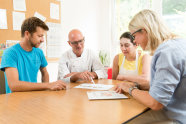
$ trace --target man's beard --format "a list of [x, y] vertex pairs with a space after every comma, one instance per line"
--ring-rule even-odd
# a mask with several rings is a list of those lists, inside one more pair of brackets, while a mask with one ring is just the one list
[[36, 45], [32, 43], [32, 39], [31, 41], [32, 37], [31, 39], [30, 37], [29, 42], [32, 47], [36, 47]]
[[36, 46], [31, 42], [31, 46], [34, 47]]

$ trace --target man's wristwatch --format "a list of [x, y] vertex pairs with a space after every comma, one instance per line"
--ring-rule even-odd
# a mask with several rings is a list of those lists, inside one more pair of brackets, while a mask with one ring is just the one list
[[132, 91], [135, 89], [139, 89], [135, 86], [131, 87], [129, 89], [129, 95], [132, 96]]

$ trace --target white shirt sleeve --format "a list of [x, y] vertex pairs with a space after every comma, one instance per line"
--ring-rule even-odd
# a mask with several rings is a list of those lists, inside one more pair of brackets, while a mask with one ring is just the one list
[[92, 71], [96, 73], [98, 77], [98, 79], [105, 78], [109, 77], [108, 76], [106, 70], [105, 71], [104, 67], [101, 62], [99, 58], [99, 57], [94, 54], [93, 53], [92, 51], [92, 63], [93, 61], [92, 66]]
[[68, 60], [66, 56], [64, 55], [66, 54], [62, 55], [59, 61], [58, 70], [58, 80], [62, 80], [66, 82], [70, 82], [70, 77], [65, 78], [63, 77], [71, 72], [69, 70], [68, 67], [67, 63], [68, 65], [67, 60]]

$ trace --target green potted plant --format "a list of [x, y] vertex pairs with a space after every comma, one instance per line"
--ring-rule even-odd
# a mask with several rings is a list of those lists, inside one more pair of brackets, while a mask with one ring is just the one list
[[100, 50], [99, 53], [99, 57], [101, 62], [104, 66], [105, 67], [109, 67], [110, 63], [109, 56], [108, 52], [104, 51], [105, 50]]

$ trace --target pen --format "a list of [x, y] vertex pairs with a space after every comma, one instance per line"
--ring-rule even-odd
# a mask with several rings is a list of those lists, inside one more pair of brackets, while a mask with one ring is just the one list
[[93, 79], [92, 78], [91, 76], [90, 78], [92, 83], [95, 85], [95, 83]]

